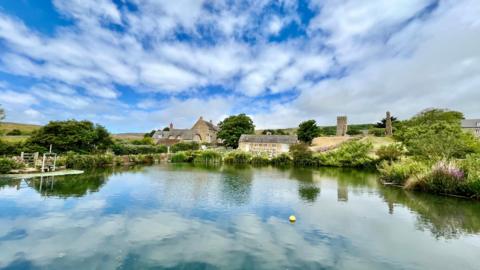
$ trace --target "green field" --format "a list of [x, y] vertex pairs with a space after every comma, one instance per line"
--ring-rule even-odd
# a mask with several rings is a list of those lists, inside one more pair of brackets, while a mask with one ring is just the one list
[[17, 129], [21, 131], [22, 133], [29, 134], [38, 129], [42, 126], [38, 125], [30, 124], [25, 124], [6, 122], [1, 122], [0, 125], [0, 130], [5, 131], [3, 132], [7, 133], [15, 129]]

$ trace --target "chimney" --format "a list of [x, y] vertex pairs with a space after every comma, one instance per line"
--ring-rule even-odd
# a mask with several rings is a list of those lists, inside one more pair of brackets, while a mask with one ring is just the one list
[[169, 127], [171, 131], [172, 129], [173, 131], [173, 123], [170, 123]]
[[199, 120], [203, 120], [203, 116], [200, 116]]

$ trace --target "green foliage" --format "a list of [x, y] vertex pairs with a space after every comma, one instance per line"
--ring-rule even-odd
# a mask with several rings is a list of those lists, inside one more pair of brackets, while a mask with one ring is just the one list
[[203, 151], [197, 151], [196, 155], [193, 161], [194, 163], [213, 164], [218, 164], [222, 162], [222, 155], [219, 153], [215, 151], [210, 150], [207, 150]]
[[380, 173], [380, 178], [385, 181], [400, 185], [404, 185], [408, 179], [413, 178], [418, 178], [428, 170], [428, 167], [424, 164], [420, 162], [409, 159], [406, 159], [399, 162], [390, 163], [386, 161], [381, 162], [377, 167], [377, 168]]
[[244, 114], [240, 114], [235, 116], [230, 116], [225, 119], [219, 123], [219, 129], [217, 137], [223, 140], [225, 146], [235, 148], [237, 148], [239, 139], [242, 134], [254, 134], [254, 129], [255, 127], [251, 118]]
[[401, 131], [397, 132], [399, 138], [407, 148], [409, 154], [415, 156], [420, 159], [431, 161], [448, 160], [455, 158], [465, 158], [467, 154], [476, 153], [480, 153], [480, 142], [473, 134], [463, 131], [458, 123], [451, 123], [444, 121], [440, 121], [432, 124], [421, 124], [409, 127], [404, 127]]
[[117, 155], [125, 155], [146, 154], [153, 154], [166, 153], [167, 151], [167, 147], [163, 145], [140, 145], [124, 144], [117, 142], [112, 146], [111, 150]]
[[296, 145], [291, 145], [289, 151], [292, 157], [293, 164], [299, 166], [312, 166], [316, 164], [316, 162], [314, 158], [313, 159], [313, 154], [306, 144], [294, 144]]
[[176, 144], [175, 144], [170, 147], [170, 151], [173, 153], [179, 152], [180, 151], [197, 150], [201, 147], [200, 146], [197, 142], [181, 142]]
[[49, 151], [44, 147], [40, 146], [31, 144], [32, 143], [24, 142], [8, 142], [1, 140], [0, 141], [0, 155], [12, 156], [16, 155], [20, 155], [21, 152], [25, 152], [32, 153], [36, 152], [43, 153]]
[[287, 135], [287, 134], [284, 130], [280, 129], [272, 130], [274, 129], [265, 129], [267, 130], [263, 130], [262, 133], [264, 135], [270, 134], [271, 135]]
[[170, 131], [170, 128], [169, 127], [165, 127], [164, 129], [163, 127], [163, 131]]
[[385, 128], [381, 128], [371, 127], [368, 131], [369, 134], [372, 135], [376, 136], [377, 137], [381, 137], [385, 136]]
[[447, 162], [441, 161], [436, 164], [430, 171], [421, 178], [416, 181], [412, 182], [408, 187], [413, 189], [425, 191], [436, 194], [444, 194], [470, 196], [472, 195], [468, 187], [464, 172], [453, 162]]
[[153, 130], [149, 132], [144, 134], [144, 138], [152, 138], [154, 134], [156, 131], [157, 130]]
[[132, 140], [130, 143], [134, 145], [154, 145], [154, 142], [152, 138], [147, 136], [148, 137], [144, 137], [141, 139]]
[[185, 152], [178, 152], [174, 154], [173, 154], [171, 158], [171, 162], [174, 163], [182, 163], [187, 161], [187, 156]]
[[368, 154], [374, 146], [370, 143], [366, 143], [358, 141], [350, 141], [344, 143], [337, 149], [324, 153], [322, 153], [317, 156], [316, 157], [318, 165], [322, 166], [345, 167], [368, 167], [372, 165], [374, 161]]
[[84, 121], [69, 120], [67, 121], [53, 121], [34, 132], [28, 140], [28, 143], [48, 148], [53, 144], [53, 151], [61, 153], [72, 151], [79, 153], [83, 153], [102, 152], [109, 148], [113, 143], [109, 133], [103, 126], [93, 124], [92, 122]]
[[[378, 121], [375, 125], [375, 128], [383, 129], [383, 131], [386, 127], [386, 123], [387, 121], [386, 117], [384, 118], [379, 122]], [[397, 118], [393, 116], [391, 116], [392, 126], [396, 125], [395, 124], [399, 122]]]
[[318, 136], [335, 136], [336, 134], [336, 126], [329, 126], [325, 127], [321, 127], [319, 128], [319, 132]]
[[376, 152], [377, 157], [378, 155], [379, 160], [386, 160], [390, 162], [396, 161], [400, 159], [404, 152], [403, 146], [400, 144], [388, 144], [390, 145], [385, 145], [380, 147]]
[[67, 168], [78, 169], [86, 169], [101, 168], [113, 166], [131, 165], [140, 164], [152, 164], [156, 160], [160, 160], [161, 156], [157, 154], [145, 154], [133, 155], [117, 156], [109, 154], [89, 155], [83, 155], [70, 152], [63, 157], [65, 164]]
[[298, 139], [302, 142], [307, 144], [311, 144], [312, 140], [320, 134], [320, 130], [318, 126], [317, 125], [315, 120], [310, 120], [300, 123], [297, 133]]
[[269, 160], [268, 156], [258, 155], [256, 155], [251, 158], [250, 163], [254, 165], [266, 165], [270, 164], [270, 158]]
[[7, 158], [0, 158], [0, 174], [5, 174], [10, 172], [11, 170], [19, 168], [19, 164], [17, 164], [14, 160]]
[[410, 126], [427, 125], [431, 125], [435, 123], [442, 122], [446, 122], [452, 124], [460, 124], [460, 122], [464, 117], [463, 113], [455, 111], [451, 111], [446, 109], [439, 109], [433, 108], [431, 109], [427, 109], [419, 113], [409, 120], [402, 124], [405, 125]]
[[12, 130], [7, 133], [6, 134], [6, 135], [11, 136], [18, 136], [22, 135], [22, 131], [18, 129], [14, 129]]
[[225, 157], [224, 158], [224, 162], [228, 164], [246, 164], [250, 163], [252, 157], [250, 153], [239, 151], [233, 151], [228, 153], [227, 153]]
[[270, 162], [274, 165], [281, 166], [286, 166], [292, 164], [292, 159], [289, 154], [283, 153], [281, 154], [276, 156], [272, 158]]

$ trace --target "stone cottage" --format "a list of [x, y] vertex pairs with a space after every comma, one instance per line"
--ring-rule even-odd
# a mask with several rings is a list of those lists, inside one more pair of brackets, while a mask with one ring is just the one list
[[462, 120], [461, 123], [462, 128], [467, 131], [471, 132], [480, 138], [480, 119], [469, 119], [465, 120]]
[[297, 136], [285, 135], [245, 135], [245, 134], [240, 137], [239, 141], [239, 145], [238, 149], [243, 151], [248, 152], [255, 154], [266, 154], [270, 156], [275, 156], [279, 154], [289, 152], [290, 145], [298, 143]]
[[176, 129], [171, 123], [168, 131], [158, 130], [154, 133], [153, 138], [159, 144], [167, 144], [167, 145], [179, 142], [187, 142], [210, 143], [216, 143], [219, 141], [217, 139], [218, 127], [211, 122], [213, 121], [207, 121], [203, 120], [203, 117], [200, 117], [194, 125], [189, 129]]

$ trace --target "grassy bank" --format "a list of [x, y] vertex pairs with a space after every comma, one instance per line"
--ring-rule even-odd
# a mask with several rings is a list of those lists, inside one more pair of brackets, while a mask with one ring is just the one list
[[480, 199], [480, 154], [469, 155], [464, 159], [449, 161], [444, 160], [429, 164], [428, 162], [416, 161], [410, 158], [405, 158], [396, 162], [383, 161], [378, 167], [381, 179], [385, 183], [389, 183], [401, 186], [406, 189], [422, 191], [442, 195], [451, 195], [462, 196], [471, 198]]
[[210, 150], [204, 151], [181, 151], [174, 154], [171, 158], [171, 162], [177, 163], [181, 162], [196, 163], [215, 163], [238, 164], [263, 165], [269, 165], [286, 166], [291, 165], [303, 167], [315, 167], [328, 166], [332, 167], [375, 168], [377, 159], [370, 157], [370, 152], [372, 148], [371, 144], [358, 141], [350, 141], [345, 143], [333, 151], [325, 153], [314, 153], [305, 145], [300, 144], [292, 146], [289, 153], [284, 153], [274, 157], [270, 157], [266, 155], [253, 155], [250, 153], [239, 151], [227, 151], [223, 152]]
[[[166, 154], [149, 154], [127, 155], [100, 154], [94, 155], [67, 154], [59, 157], [56, 163], [57, 167], [64, 167], [70, 169], [85, 169], [102, 168], [118, 166], [123, 166], [147, 164], [153, 164], [168, 160]], [[0, 174], [4, 174], [8, 173], [12, 170], [24, 168], [24, 164], [11, 158], [0, 158]]]

